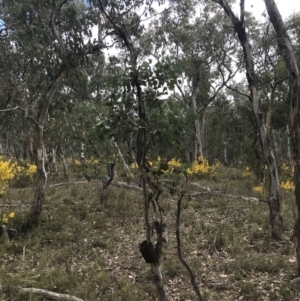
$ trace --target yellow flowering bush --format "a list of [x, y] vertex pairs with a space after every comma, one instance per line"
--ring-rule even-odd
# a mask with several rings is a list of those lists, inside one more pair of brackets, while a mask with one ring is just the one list
[[263, 184], [259, 184], [261, 185], [255, 186], [253, 188], [253, 192], [257, 193], [262, 194], [264, 190], [264, 188]]
[[16, 171], [17, 171], [17, 167], [16, 163], [12, 163], [9, 161], [4, 160], [4, 158], [2, 157], [0, 157], [0, 195], [3, 195], [8, 185], [8, 182], [15, 177]]
[[295, 186], [293, 182], [294, 181], [288, 180], [281, 182], [280, 185], [281, 188], [286, 191], [291, 191], [295, 189]]
[[284, 172], [293, 174], [294, 172], [294, 165], [293, 165], [289, 163], [283, 163], [281, 166], [282, 171], [284, 171]]
[[136, 162], [134, 162], [130, 164], [130, 168], [133, 169], [138, 169], [138, 166]]
[[30, 178], [33, 178], [36, 174], [37, 170], [37, 166], [34, 164], [27, 164], [27, 168], [25, 168], [25, 175]]
[[173, 158], [167, 162], [168, 166], [168, 171], [167, 169], [166, 173], [173, 173], [174, 171], [174, 169], [179, 168], [183, 165], [182, 164], [179, 159], [178, 161], [176, 158]]
[[285, 191], [293, 191], [295, 188], [295, 186], [292, 178], [294, 174], [294, 165], [290, 162], [286, 162], [288, 163], [284, 163], [281, 165], [282, 175], [282, 180], [280, 183], [280, 188]]
[[10, 219], [14, 218], [15, 214], [14, 212], [10, 212], [9, 214], [3, 214], [2, 222], [6, 224], [8, 224]]
[[80, 166], [81, 164], [81, 162], [79, 160], [75, 159], [74, 162], [75, 165]]
[[[190, 167], [186, 167], [179, 161], [181, 159], [173, 158], [168, 161], [164, 161], [158, 156], [156, 160], [150, 161], [148, 162], [151, 167], [151, 171], [157, 172], [159, 169], [161, 173], [167, 174], [171, 174], [175, 173], [183, 175], [185, 173], [192, 175], [200, 175], [213, 174], [220, 165], [220, 161], [216, 161], [214, 164], [210, 165], [207, 159], [202, 156], [198, 158], [198, 160], [193, 162]], [[136, 161], [130, 165], [130, 169], [134, 170], [138, 168]]]
[[210, 173], [210, 174], [215, 172], [218, 167], [220, 166], [220, 162], [218, 161], [216, 161], [213, 165], [209, 165], [209, 163], [207, 159], [205, 157], [201, 156], [197, 158], [199, 159], [198, 160], [193, 162], [191, 167], [187, 168], [187, 173], [190, 175], [206, 175]]
[[242, 177], [249, 177], [253, 175], [253, 173], [248, 166], [244, 169], [244, 170], [242, 174]]
[[12, 162], [11, 160], [6, 160], [2, 157], [0, 157], [0, 196], [4, 194], [5, 191], [8, 186], [10, 181], [16, 181], [17, 185], [25, 186], [21, 184], [26, 182], [26, 186], [32, 180], [36, 173], [37, 168], [36, 165], [32, 164], [27, 164], [23, 166], [19, 166], [16, 162]]

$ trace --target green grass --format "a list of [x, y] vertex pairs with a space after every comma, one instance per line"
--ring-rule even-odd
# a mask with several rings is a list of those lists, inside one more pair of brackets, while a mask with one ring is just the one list
[[[155, 300], [157, 297], [154, 278], [149, 265], [144, 262], [138, 248], [139, 243], [145, 239], [145, 232], [143, 214], [143, 198], [141, 192], [113, 187], [109, 188], [107, 200], [101, 205], [99, 201], [99, 182], [91, 182], [82, 184], [70, 184], [48, 189], [45, 204], [40, 222], [37, 226], [30, 228], [26, 223], [26, 216], [34, 193], [32, 189], [19, 190], [10, 188], [0, 201], [2, 213], [15, 212], [15, 218], [11, 220], [10, 227], [19, 231], [9, 243], [4, 243], [4, 238], [0, 236], [0, 300], [8, 301], [27, 300], [45, 300], [34, 294], [20, 294], [16, 287], [33, 287], [76, 296], [85, 300], [102, 300], [106, 301], [119, 300]], [[194, 197], [184, 198], [181, 215], [181, 243], [183, 256], [192, 269], [203, 294], [207, 300], [276, 300], [296, 300], [300, 293], [299, 286], [288, 284], [296, 275], [296, 264], [294, 260], [295, 246], [289, 241], [275, 242], [270, 238], [269, 215], [267, 204], [260, 202], [249, 202], [238, 199], [230, 200], [220, 195], [205, 195]], [[177, 199], [176, 194], [170, 196], [166, 190], [159, 199], [164, 213], [166, 243], [163, 250], [162, 263], [167, 292], [170, 300], [196, 300], [187, 271], [178, 260], [176, 247], [175, 226]], [[253, 196], [250, 186], [253, 180], [242, 178], [240, 170], [224, 169], [212, 179], [208, 178], [201, 179], [200, 184], [227, 193], [249, 196]], [[295, 216], [295, 206], [292, 194], [282, 194], [282, 212], [286, 234], [290, 237]], [[225, 282], [233, 285], [233, 289], [222, 291], [211, 289], [201, 279], [205, 276], [206, 282]], [[150, 222], [155, 218], [151, 208]]]

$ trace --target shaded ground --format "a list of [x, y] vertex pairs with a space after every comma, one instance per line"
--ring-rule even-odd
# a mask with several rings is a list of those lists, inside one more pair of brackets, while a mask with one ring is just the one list
[[[35, 287], [76, 296], [86, 300], [113, 300], [131, 301], [156, 300], [156, 292], [150, 267], [143, 260], [137, 245], [145, 239], [142, 196], [140, 192], [110, 186], [108, 199], [104, 205], [100, 205], [98, 199], [98, 183], [90, 182], [85, 184], [71, 184], [48, 189], [47, 198], [40, 225], [27, 233], [23, 233], [24, 216], [34, 192], [29, 189], [11, 189], [4, 198], [0, 199], [2, 213], [15, 212], [16, 216], [11, 221], [11, 227], [18, 229], [18, 234], [10, 244], [3, 244], [2, 236], [0, 248], [0, 300], [47, 300], [36, 295], [19, 294], [16, 287]], [[184, 197], [181, 218], [181, 229], [182, 251], [184, 257], [194, 271], [201, 291], [207, 300], [299, 300], [300, 289], [298, 285], [291, 285], [290, 280], [296, 277], [296, 266], [294, 254], [294, 246], [290, 241], [282, 242], [275, 242], [270, 239], [268, 208], [266, 203], [231, 200], [219, 195], [201, 195], [192, 198]], [[167, 242], [164, 246], [163, 269], [169, 300], [196, 300], [187, 272], [177, 258], [175, 231], [176, 208], [178, 196], [165, 192], [160, 201], [163, 209], [167, 226], [165, 235]], [[223, 170], [223, 174], [210, 180], [206, 179], [199, 180], [200, 184], [228, 193], [251, 196], [251, 183], [241, 177], [241, 171]], [[292, 197], [288, 195], [283, 195], [283, 206], [284, 224], [287, 237], [291, 236], [296, 211]], [[222, 290], [214, 288], [213, 283], [229, 284]]]

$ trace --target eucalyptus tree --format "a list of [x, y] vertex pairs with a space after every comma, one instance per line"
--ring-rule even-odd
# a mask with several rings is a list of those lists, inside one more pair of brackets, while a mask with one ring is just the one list
[[[203, 155], [203, 137], [201, 127], [201, 120], [200, 116], [204, 114], [205, 110], [216, 97], [220, 91], [233, 77], [238, 67], [233, 61], [231, 55], [236, 49], [235, 40], [231, 37], [229, 27], [227, 31], [223, 24], [226, 20], [221, 13], [211, 14], [212, 7], [201, 9], [198, 7], [201, 15], [196, 14], [197, 1], [179, 1], [173, 2], [169, 9], [164, 12], [152, 27], [148, 34], [148, 53], [153, 55], [159, 61], [165, 61], [168, 56], [169, 62], [174, 65], [174, 75], [170, 78], [170, 82], [178, 90], [177, 98], [182, 104], [190, 110], [193, 115], [194, 123], [194, 140], [195, 144], [194, 159]], [[157, 38], [153, 41], [153, 34]], [[147, 43], [147, 36], [144, 41]]]
[[47, 174], [45, 168], [46, 155], [44, 141], [44, 128], [47, 121], [49, 108], [54, 96], [62, 87], [62, 83], [78, 68], [82, 65], [86, 56], [100, 50], [100, 46], [97, 41], [92, 39], [91, 26], [97, 23], [97, 19], [92, 15], [83, 2], [74, 0], [52, 1], [40, 1], [36, 0], [26, 1], [8, 1], [3, 2], [4, 15], [3, 20], [5, 24], [14, 23], [14, 28], [10, 35], [12, 52], [16, 59], [22, 61], [27, 67], [26, 71], [21, 74], [19, 82], [23, 85], [24, 93], [22, 99], [26, 113], [34, 124], [36, 135], [36, 143], [38, 182], [31, 213], [32, 218], [37, 218], [42, 210], [47, 180]]
[[[138, 121], [133, 125], [136, 131], [136, 142], [134, 146], [136, 161], [141, 175], [144, 194], [144, 200], [145, 204], [144, 208], [146, 227], [146, 240], [140, 244], [140, 250], [146, 262], [151, 263], [155, 276], [159, 300], [167, 300], [163, 280], [161, 269], [160, 260], [162, 245], [164, 241], [163, 234], [164, 226], [162, 212], [158, 204], [158, 200], [160, 193], [159, 188], [154, 184], [149, 175], [150, 170], [147, 156], [148, 150], [148, 140], [149, 134], [147, 108], [146, 105], [147, 97], [144, 91], [148, 86], [154, 93], [154, 97], [157, 97], [161, 85], [156, 85], [156, 81], [150, 79], [153, 79], [153, 72], [149, 62], [145, 61], [141, 63], [142, 53], [139, 43], [140, 38], [144, 32], [144, 26], [141, 19], [150, 15], [154, 12], [152, 5], [153, 1], [120, 1], [122, 0], [110, 1], [97, 0], [89, 2], [94, 8], [95, 12], [99, 12], [99, 37], [105, 40], [105, 37], [110, 37], [112, 42], [121, 49], [120, 53], [123, 58], [124, 69], [126, 76], [123, 77], [123, 87], [117, 90], [117, 93], [111, 93], [111, 98], [115, 101], [115, 105], [114, 109], [119, 108], [118, 116], [122, 115], [124, 108], [130, 115], [137, 111]], [[148, 213], [148, 206], [150, 200], [154, 206], [156, 216], [153, 226], [157, 234], [157, 241], [155, 250], [151, 241], [151, 228]], [[153, 191], [153, 195], [147, 195], [146, 184]], [[156, 1], [159, 3], [163, 1]]]
[[300, 123], [300, 108], [299, 104], [300, 98], [300, 76], [298, 63], [288, 34], [282, 18], [275, 2], [270, 0], [265, 0], [267, 11], [277, 36], [278, 47], [284, 60], [289, 73], [289, 88], [288, 103], [290, 111], [289, 118], [289, 125], [291, 130], [291, 134], [293, 147], [293, 156], [295, 167], [295, 175], [294, 173], [296, 203], [298, 208], [297, 217], [295, 224], [294, 233], [293, 235], [296, 241], [296, 254], [298, 266], [298, 273], [300, 273], [300, 151], [299, 153], [300, 145], [300, 133], [299, 129]]
[[269, 196], [269, 201], [268, 199], [270, 214], [270, 220], [272, 237], [276, 239], [282, 239], [284, 238], [282, 222], [282, 217], [280, 213], [279, 179], [277, 166], [273, 149], [271, 145], [269, 136], [267, 132], [262, 112], [261, 111], [261, 101], [259, 84], [254, 65], [254, 60], [251, 46], [245, 26], [245, 17], [244, 0], [241, 0], [240, 5], [241, 9], [239, 18], [235, 15], [231, 8], [226, 0], [211, 0], [223, 8], [224, 11], [231, 21], [239, 40], [243, 50], [243, 53], [246, 66], [246, 74], [250, 92], [250, 99], [252, 103], [253, 112], [255, 117], [260, 139], [261, 145], [268, 168], [270, 181]]

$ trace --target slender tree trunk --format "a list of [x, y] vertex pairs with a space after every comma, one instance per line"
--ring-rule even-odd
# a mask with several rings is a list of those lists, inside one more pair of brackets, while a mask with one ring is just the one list
[[47, 174], [45, 169], [46, 153], [43, 137], [44, 124], [46, 120], [50, 103], [55, 93], [58, 89], [62, 83], [63, 80], [66, 76], [68, 71], [65, 67], [50, 87], [43, 101], [43, 105], [36, 125], [37, 147], [37, 156], [36, 160], [37, 168], [37, 185], [36, 189], [35, 196], [31, 209], [31, 215], [35, 220], [39, 217], [42, 211], [42, 207], [44, 200], [45, 193], [47, 181]]
[[226, 0], [212, 0], [220, 5], [231, 20], [242, 46], [246, 65], [246, 74], [249, 86], [250, 94], [251, 94], [250, 99], [252, 103], [252, 107], [256, 122], [259, 132], [261, 145], [268, 168], [270, 182], [269, 193], [269, 201], [270, 221], [272, 237], [275, 239], [284, 239], [282, 220], [280, 212], [280, 205], [279, 182], [278, 172], [275, 157], [263, 118], [263, 114], [261, 111], [261, 102], [257, 79], [254, 67], [254, 61], [252, 55], [252, 51], [244, 25], [244, 0], [241, 0], [241, 15], [239, 20], [231, 9]]
[[65, 158], [65, 151], [63, 146], [61, 144], [60, 147], [60, 157], [61, 157], [64, 170], [64, 175], [66, 179], [68, 176], [68, 169], [67, 164]]
[[256, 87], [252, 87], [252, 97], [253, 109], [259, 131], [262, 148], [267, 163], [270, 181], [269, 194], [270, 223], [272, 228], [272, 236], [276, 239], [283, 239], [284, 235], [283, 234], [282, 217], [280, 213], [280, 205], [279, 184], [279, 180], [278, 171], [277, 167], [274, 153], [271, 144], [263, 119], [263, 115], [260, 109], [260, 98], [259, 93], [256, 89]]
[[272, 132], [272, 128], [271, 127], [273, 108], [275, 100], [275, 94], [277, 87], [279, 83], [283, 82], [283, 80], [281, 80], [277, 82], [276, 83], [271, 85], [271, 92], [270, 101], [267, 113], [266, 120], [266, 127], [268, 136], [270, 136]]
[[287, 151], [287, 157], [289, 161], [291, 158], [291, 142], [290, 133], [289, 126], [287, 123], [286, 130], [286, 135]]
[[226, 164], [228, 164], [227, 151], [227, 141], [224, 141], [224, 164], [228, 165]]
[[36, 125], [37, 143], [37, 159], [36, 157], [37, 171], [38, 176], [37, 179], [37, 186], [36, 188], [34, 201], [31, 208], [31, 215], [36, 218], [39, 216], [42, 211], [42, 206], [44, 202], [44, 198], [47, 180], [47, 173], [45, 168], [46, 154], [46, 150], [44, 145], [43, 136], [43, 126]]
[[191, 162], [191, 158], [190, 153], [191, 153], [190, 151], [189, 138], [186, 132], [185, 134], [184, 140], [185, 146], [185, 162], [186, 164], [190, 164]]
[[122, 162], [124, 170], [125, 170], [127, 177], [128, 177], [132, 179], [133, 179], [133, 175], [129, 167], [126, 162], [124, 157], [116, 141], [114, 142], [116, 149], [117, 147], [118, 155], [120, 158]]
[[28, 147], [29, 155], [31, 163], [32, 163], [36, 162], [34, 154], [33, 139], [33, 138], [31, 134], [28, 138]]
[[298, 266], [298, 272], [300, 275], [300, 129], [299, 103], [300, 99], [300, 89], [299, 70], [293, 49], [281, 16], [274, 0], [265, 0], [265, 4], [270, 18], [277, 36], [278, 45], [290, 75], [289, 82], [289, 105], [290, 111], [289, 120], [291, 132], [295, 170], [294, 178], [295, 182], [295, 192], [296, 202], [298, 210], [297, 214], [297, 218], [295, 222], [294, 233], [293, 235], [296, 242], [296, 254]]
[[[197, 160], [199, 156], [203, 156], [203, 151], [201, 133], [201, 128], [200, 123], [198, 115], [194, 122], [195, 130], [195, 160]], [[198, 88], [196, 87], [193, 92], [191, 97], [193, 108], [193, 112], [194, 114], [198, 114], [197, 110], [197, 106], [196, 99], [198, 91]]]

